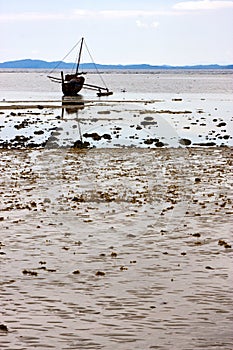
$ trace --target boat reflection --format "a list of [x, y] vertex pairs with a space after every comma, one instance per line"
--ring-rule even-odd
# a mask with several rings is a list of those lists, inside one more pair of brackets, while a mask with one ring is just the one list
[[72, 146], [72, 148], [81, 149], [90, 147], [90, 143], [86, 141], [83, 141], [83, 139], [80, 122], [79, 115], [79, 111], [84, 109], [84, 102], [83, 97], [82, 95], [79, 95], [71, 97], [63, 96], [62, 99], [62, 110], [61, 119], [63, 120], [67, 118], [65, 117], [72, 116], [71, 119], [69, 117], [68, 119], [73, 121], [74, 122], [73, 129], [75, 125], [78, 130], [79, 138], [75, 140]]
[[66, 96], [63, 96], [62, 99], [62, 120], [64, 116], [64, 108], [66, 112], [66, 114], [70, 115], [71, 114], [76, 114], [78, 110], [83, 109], [84, 107], [84, 102], [83, 97], [82, 95], [79, 95], [70, 97]]

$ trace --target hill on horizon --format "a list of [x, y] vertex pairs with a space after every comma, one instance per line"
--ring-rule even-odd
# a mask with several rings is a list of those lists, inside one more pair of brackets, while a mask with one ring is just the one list
[[[220, 65], [216, 64], [204, 65], [191, 65], [179, 66], [161, 65], [139, 64], [133, 64], [125, 65], [117, 64], [119, 65], [103, 64], [87, 63], [83, 63], [79, 65], [81, 69], [91, 69], [118, 70], [126, 70], [133, 69], [138, 70], [143, 69], [141, 70], [166, 69], [233, 69], [233, 65]], [[7, 61], [0, 64], [0, 69], [44, 69], [71, 69], [75, 67], [75, 63], [67, 63], [62, 61], [58, 61], [48, 62], [43, 60], [31, 59], [21, 59], [23, 60]]]

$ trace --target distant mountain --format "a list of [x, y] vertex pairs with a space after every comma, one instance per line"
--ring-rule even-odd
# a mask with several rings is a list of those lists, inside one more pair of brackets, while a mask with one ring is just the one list
[[[162, 69], [166, 70], [171, 69], [198, 69], [196, 70], [205, 69], [233, 69], [233, 65], [220, 65], [216, 64], [206, 65], [182, 66], [156, 65], [143, 64], [121, 65], [106, 65], [90, 63], [84, 63], [80, 65], [81, 70], [95, 69], [95, 68], [103, 70], [145, 70]], [[57, 68], [62, 69], [72, 69], [76, 63], [68, 63], [60, 61], [49, 62], [41, 60], [24, 59], [24, 60], [9, 61], [0, 63], [0, 68], [11, 69], [53, 69]]]

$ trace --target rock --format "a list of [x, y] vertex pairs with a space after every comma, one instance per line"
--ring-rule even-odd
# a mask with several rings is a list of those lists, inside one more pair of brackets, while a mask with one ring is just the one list
[[0, 324], [0, 331], [7, 332], [8, 332], [8, 327], [6, 325], [2, 324]]
[[191, 235], [194, 237], [200, 237], [202, 235], [199, 233], [195, 233]]
[[183, 138], [185, 139], [180, 139], [179, 142], [181, 145], [191, 145], [192, 141], [191, 143], [191, 140], [187, 139]]
[[164, 145], [164, 143], [160, 141], [156, 143], [155, 146], [158, 147], [163, 147]]
[[29, 275], [33, 276], [37, 276], [39, 274], [35, 271], [32, 271], [24, 269], [22, 272], [25, 276], [26, 274]]
[[110, 134], [104, 134], [103, 133], [102, 138], [109, 140], [113, 139], [112, 138]]
[[100, 141], [101, 139], [101, 137], [98, 133], [94, 132], [92, 133], [87, 133], [83, 134], [83, 137], [87, 138], [91, 138], [95, 141]]
[[220, 239], [218, 242], [218, 245], [223, 246], [228, 243], [224, 242], [226, 241]]
[[226, 126], [226, 123], [224, 122], [220, 122], [217, 126], [217, 127], [221, 127]]
[[74, 142], [73, 148], [83, 149], [84, 148], [88, 148], [90, 145], [90, 143], [86, 141], [82, 142], [81, 140], [78, 140]]
[[226, 248], [231, 248], [231, 245], [227, 243], [223, 246]]
[[121, 271], [128, 270], [128, 268], [123, 266], [121, 266], [120, 269]]
[[105, 274], [105, 272], [99, 271], [97, 271], [95, 275], [98, 276], [104, 276]]
[[44, 131], [42, 130], [37, 130], [39, 131], [34, 131], [35, 136], [36, 135], [40, 135], [44, 134]]

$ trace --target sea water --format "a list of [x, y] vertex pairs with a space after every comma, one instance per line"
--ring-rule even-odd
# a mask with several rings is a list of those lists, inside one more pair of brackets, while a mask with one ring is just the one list
[[[96, 85], [107, 86], [115, 93], [111, 97], [98, 99], [93, 91], [83, 90], [80, 98], [85, 101], [85, 108], [77, 110], [73, 109], [61, 109], [61, 84], [53, 83], [48, 79], [49, 71], [29, 71], [1, 71], [0, 94], [1, 122], [3, 126], [0, 131], [0, 139], [9, 141], [17, 135], [30, 136], [33, 142], [37, 144], [50, 141], [51, 128], [63, 128], [58, 141], [59, 146], [72, 146], [80, 137], [76, 131], [80, 129], [82, 134], [99, 133], [111, 135], [111, 137], [97, 141], [89, 138], [90, 147], [148, 147], [148, 139], [159, 139], [167, 146], [175, 147], [180, 146], [180, 140], [189, 139], [188, 144], [206, 146], [210, 145], [227, 146], [232, 146], [232, 88], [232, 71], [143, 71], [105, 72], [100, 76], [90, 71], [87, 77], [88, 83]], [[7, 109], [4, 115], [4, 105], [8, 108], [17, 108], [17, 112], [14, 118], [8, 118]], [[27, 116], [27, 131], [23, 128], [19, 129], [15, 124], [19, 124]], [[42, 128], [44, 133], [42, 138], [34, 135], [35, 128]], [[35, 110], [36, 105], [40, 104], [41, 110]], [[115, 136], [116, 128], [121, 131]], [[59, 117], [63, 120], [55, 121]], [[69, 134], [68, 138], [63, 135]], [[55, 75], [59, 76], [58, 71]], [[21, 105], [24, 109], [20, 110]], [[30, 110], [32, 106], [34, 110]]]

